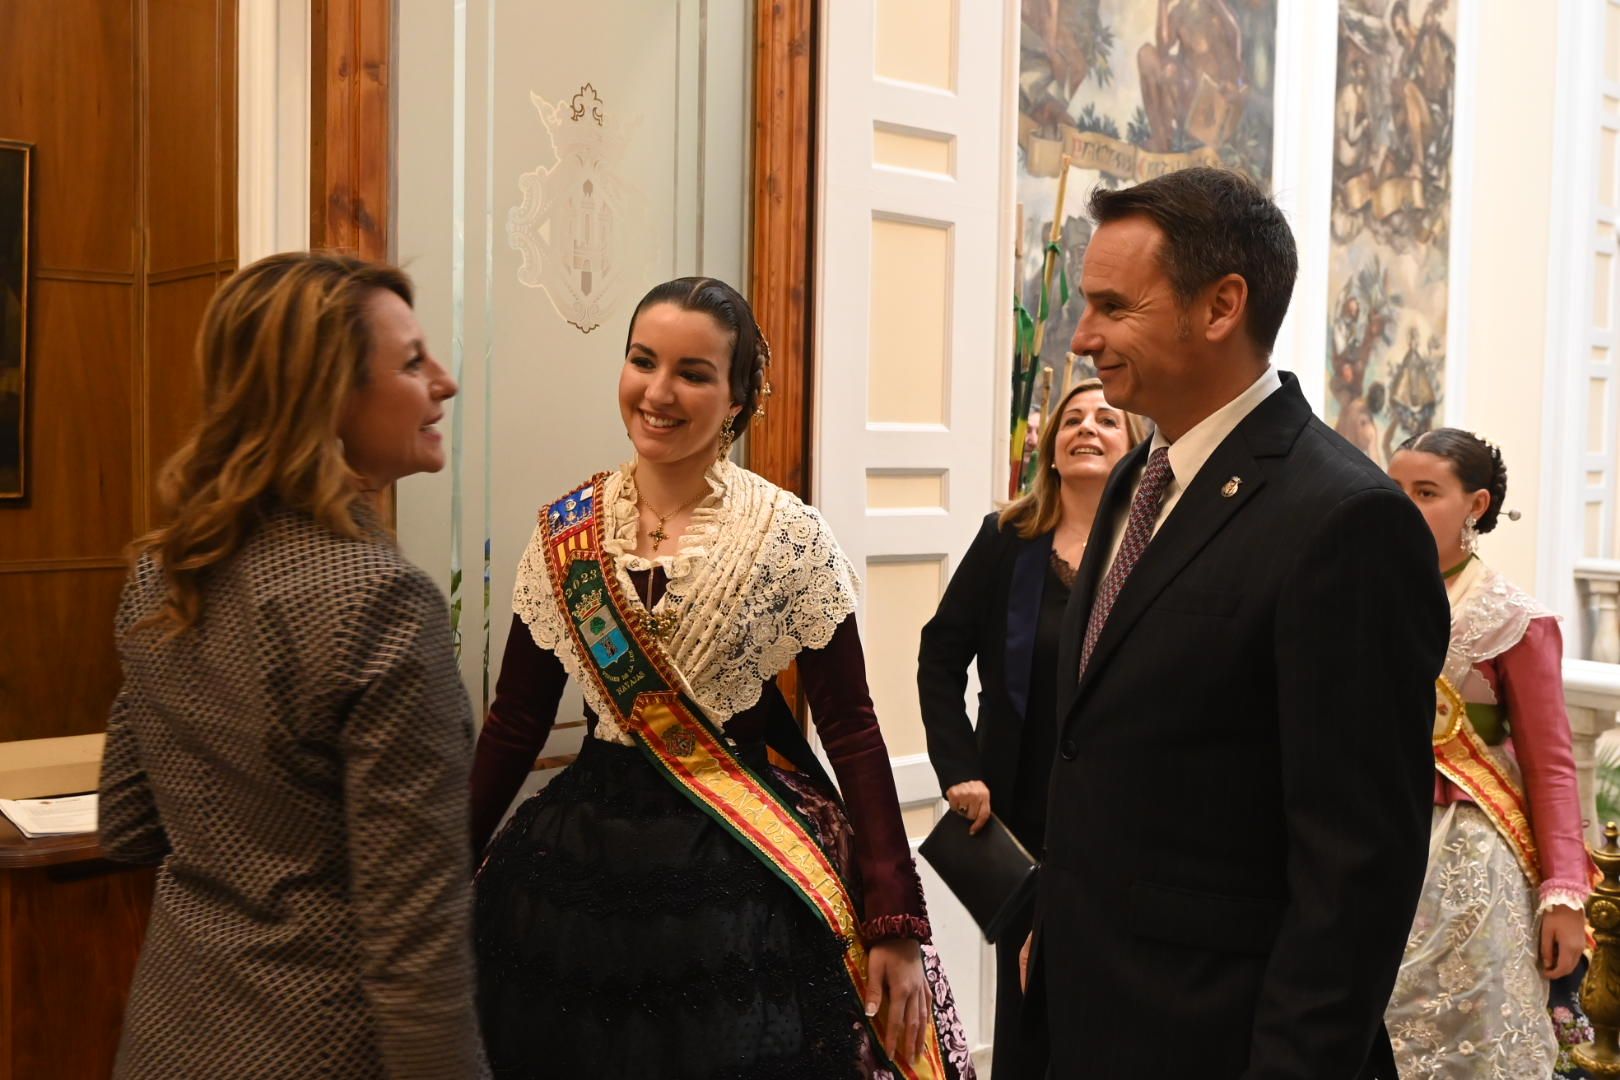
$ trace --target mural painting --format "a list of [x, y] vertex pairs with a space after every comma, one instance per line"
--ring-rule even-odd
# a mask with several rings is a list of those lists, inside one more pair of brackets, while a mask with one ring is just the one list
[[1455, 67], [1456, 10], [1447, 0], [1340, 0], [1336, 90], [1329, 296], [1327, 421], [1382, 465], [1402, 440], [1443, 423], [1446, 356]]
[[1035, 320], [1040, 319], [1044, 263], [1057, 211], [1059, 174], [1066, 154], [1072, 163], [1061, 214], [1044, 333], [1037, 362], [1028, 373], [1032, 385], [1044, 367], [1054, 370], [1053, 392], [1060, 395], [1067, 384], [1094, 373], [1088, 361], [1067, 355], [1084, 304], [1076, 288], [1091, 227], [1084, 210], [1089, 192], [1098, 185], [1119, 187], [1193, 165], [1216, 165], [1241, 170], [1269, 189], [1272, 166], [1277, 0], [1021, 0], [1017, 189], [1020, 212], [1019, 301]]

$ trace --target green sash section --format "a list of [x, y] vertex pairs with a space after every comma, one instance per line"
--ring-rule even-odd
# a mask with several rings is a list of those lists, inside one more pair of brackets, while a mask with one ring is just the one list
[[[626, 615], [617, 605], [597, 559], [576, 559], [570, 563], [561, 588], [568, 618], [577, 627], [577, 644], [583, 647], [584, 659], [592, 665], [613, 704], [621, 726], [640, 736], [639, 725], [630, 720], [641, 694], [673, 693], [686, 714], [683, 718], [704, 728], [723, 749], [731, 744], [700, 707], [662, 674], [636, 633], [639, 628], [634, 615]], [[671, 773], [665, 760], [649, 748], [644, 737], [637, 742], [661, 774], [726, 830], [741, 839], [733, 825]], [[724, 764], [749, 775], [764, 794], [803, 828], [812, 843], [816, 838], [796, 808], [776, 797], [773, 789], [739, 756], [728, 754]], [[761, 860], [799, 895], [815, 907], [783, 869], [767, 859]]]
[[1507, 740], [1509, 732], [1500, 707], [1492, 704], [1470, 702], [1466, 704], [1466, 713], [1473, 728], [1483, 741], [1490, 746], [1498, 746]]

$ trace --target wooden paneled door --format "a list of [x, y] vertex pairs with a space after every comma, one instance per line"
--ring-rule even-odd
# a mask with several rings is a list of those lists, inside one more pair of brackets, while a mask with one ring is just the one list
[[0, 741], [101, 731], [119, 678], [111, 625], [125, 572], [125, 546], [154, 521], [156, 470], [177, 445], [199, 408], [192, 347], [203, 307], [219, 282], [236, 265], [236, 0], [0, 0], [0, 41], [8, 43], [0, 70], [0, 137], [33, 143], [34, 157], [29, 378], [29, 501], [0, 511]]

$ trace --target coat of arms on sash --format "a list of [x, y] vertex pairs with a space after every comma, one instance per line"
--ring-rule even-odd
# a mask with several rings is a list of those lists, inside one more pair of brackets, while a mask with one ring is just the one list
[[530, 98], [550, 138], [556, 162], [523, 174], [518, 181], [524, 200], [507, 214], [508, 244], [521, 254], [520, 282], [543, 291], [563, 320], [588, 334], [615, 312], [627, 287], [643, 282], [652, 255], [643, 221], [645, 199], [624, 177], [623, 159], [637, 122], [611, 123], [595, 88], [587, 83], [569, 99], [551, 103], [531, 91]]
[[628, 647], [623, 631], [608, 608], [602, 603], [601, 594], [599, 590], [593, 595], [588, 593], [581, 605], [582, 611], [576, 619], [581, 638], [593, 655], [598, 665], [604, 669], [610, 668], [625, 656]]

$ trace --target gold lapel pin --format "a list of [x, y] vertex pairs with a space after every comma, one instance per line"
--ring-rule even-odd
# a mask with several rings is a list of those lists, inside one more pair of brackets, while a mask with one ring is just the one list
[[1234, 476], [1226, 482], [1221, 489], [1221, 494], [1223, 498], [1233, 498], [1238, 492], [1242, 481], [1242, 477]]

